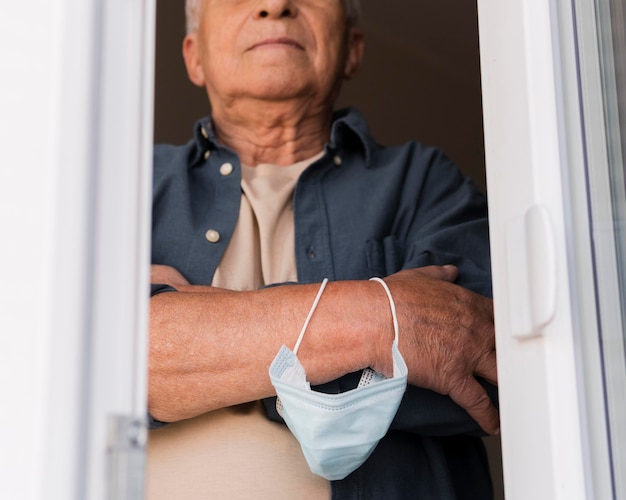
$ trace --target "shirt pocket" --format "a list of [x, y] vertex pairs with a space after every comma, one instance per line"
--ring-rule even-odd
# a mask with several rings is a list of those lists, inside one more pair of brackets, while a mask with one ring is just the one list
[[381, 240], [369, 240], [366, 242], [367, 262], [367, 266], [371, 277], [377, 276], [382, 277], [395, 273], [402, 269], [404, 264], [405, 248], [394, 236], [388, 236]]

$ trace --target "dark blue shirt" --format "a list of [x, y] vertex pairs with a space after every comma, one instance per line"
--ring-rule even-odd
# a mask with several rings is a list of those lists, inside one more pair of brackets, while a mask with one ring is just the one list
[[[386, 276], [400, 270], [435, 264], [453, 264], [459, 267], [458, 284], [490, 297], [491, 285], [487, 215], [484, 195], [438, 150], [413, 142], [397, 147], [382, 147], [373, 140], [361, 115], [353, 109], [336, 112], [329, 141], [322, 157], [307, 168], [298, 180], [294, 195], [295, 247], [298, 283], [310, 283], [331, 280], [367, 279], [374, 276]], [[332, 481], [333, 499], [461, 499], [476, 500], [492, 498], [487, 463], [477, 424], [449, 398], [410, 385], [390, 430], [365, 464], [342, 481]], [[196, 123], [194, 138], [184, 146], [158, 145], [154, 153], [154, 172], [152, 262], [176, 267], [192, 284], [210, 284], [218, 264], [232, 236], [238, 216], [241, 197], [241, 165], [237, 154], [217, 141], [208, 118]], [[316, 389], [333, 393], [355, 387], [360, 374], [350, 374]], [[273, 397], [266, 401], [269, 418], [279, 421]], [[494, 399], [496, 390], [484, 383]], [[212, 229], [211, 241], [204, 235]]]

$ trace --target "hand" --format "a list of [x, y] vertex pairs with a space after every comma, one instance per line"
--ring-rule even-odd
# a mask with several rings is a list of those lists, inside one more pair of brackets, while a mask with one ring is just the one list
[[189, 283], [185, 277], [176, 269], [170, 266], [164, 265], [152, 265], [151, 266], [151, 284], [166, 284], [175, 288], [189, 285]]
[[491, 434], [499, 433], [499, 420], [498, 413], [487, 394], [475, 377], [481, 377], [493, 384], [497, 383], [493, 309], [491, 300], [452, 283], [456, 279], [458, 272], [455, 266], [431, 266], [425, 268], [401, 271], [385, 279], [390, 289], [397, 309], [399, 325], [399, 348], [409, 368], [409, 382], [417, 386], [427, 388], [449, 396], [472, 416], [485, 431]]

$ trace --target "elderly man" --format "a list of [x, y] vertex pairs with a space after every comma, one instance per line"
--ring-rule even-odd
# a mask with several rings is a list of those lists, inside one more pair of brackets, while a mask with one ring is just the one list
[[[485, 200], [439, 151], [415, 143], [393, 148], [380, 147], [370, 136], [363, 118], [354, 110], [332, 111], [343, 80], [354, 76], [363, 57], [363, 35], [357, 25], [356, 0], [187, 0], [188, 33], [182, 48], [190, 80], [207, 90], [212, 116], [195, 124], [194, 137], [186, 146], [156, 146], [155, 153], [149, 409], [154, 429], [149, 439], [148, 498], [368, 498], [473, 499], [490, 498], [490, 484], [480, 432], [498, 433], [498, 416], [487, 391], [494, 392], [496, 372], [490, 278]], [[330, 481], [312, 472], [299, 444], [276, 411], [276, 391], [267, 370], [283, 344], [292, 349], [323, 278], [330, 279], [307, 328], [297, 356], [316, 391], [336, 394], [354, 390], [362, 371], [369, 367], [391, 380], [396, 377], [392, 352], [394, 329], [389, 298], [374, 276], [383, 277], [397, 311], [399, 351], [408, 368], [408, 387], [388, 431], [364, 463], [344, 478]]]

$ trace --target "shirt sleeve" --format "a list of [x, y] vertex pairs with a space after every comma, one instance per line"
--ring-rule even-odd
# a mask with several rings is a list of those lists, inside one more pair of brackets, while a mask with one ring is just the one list
[[402, 235], [406, 245], [402, 267], [404, 269], [421, 267], [427, 265], [437, 265], [454, 264], [460, 269], [457, 284], [488, 297], [492, 297], [488, 217], [486, 197], [480, 192], [471, 179], [463, 175], [453, 163], [440, 151], [435, 150], [431, 153], [430, 166], [427, 170], [417, 196], [417, 202], [408, 196], [404, 196], [399, 211], [411, 214], [410, 222]]
[[[411, 208], [410, 203], [400, 209], [407, 211], [414, 210], [411, 224], [406, 231], [407, 237], [402, 268], [406, 269], [434, 265], [454, 264], [459, 270], [457, 284], [488, 297], [492, 297], [488, 220], [486, 199], [469, 178], [462, 175], [454, 164], [436, 149], [419, 194], [419, 201]], [[409, 386], [391, 428], [422, 434], [439, 436], [467, 434], [484, 435], [478, 424], [465, 411], [448, 397], [426, 389]], [[479, 379], [497, 408], [498, 402], [497, 387]]]

